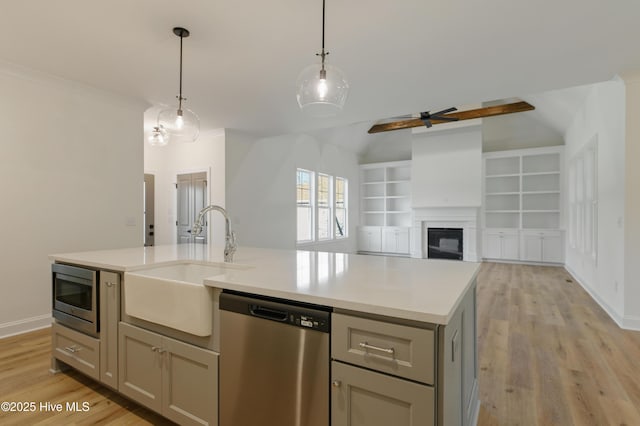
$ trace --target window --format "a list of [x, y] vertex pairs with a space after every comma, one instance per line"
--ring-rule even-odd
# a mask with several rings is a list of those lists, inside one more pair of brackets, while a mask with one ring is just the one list
[[347, 183], [346, 179], [339, 177], [335, 177], [335, 220], [336, 224], [335, 231], [335, 238], [346, 238], [347, 222]]
[[326, 240], [332, 238], [332, 212], [331, 187], [332, 179], [330, 176], [323, 174], [318, 174], [317, 181], [317, 191], [318, 231], [317, 235], [319, 240]]
[[597, 220], [598, 208], [597, 185], [597, 134], [585, 147], [572, 158], [569, 168], [569, 241], [570, 247], [577, 250], [591, 258], [597, 264]]
[[313, 229], [313, 172], [301, 169], [297, 169], [297, 187], [296, 191], [297, 195], [297, 242], [309, 242], [314, 240]]
[[297, 195], [297, 243], [304, 243], [323, 241], [328, 241], [347, 237], [347, 219], [348, 215], [347, 198], [348, 181], [344, 178], [332, 176], [303, 169], [297, 169], [296, 191]]

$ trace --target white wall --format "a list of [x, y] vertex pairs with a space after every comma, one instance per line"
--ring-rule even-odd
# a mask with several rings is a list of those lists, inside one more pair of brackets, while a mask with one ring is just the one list
[[[175, 244], [177, 240], [176, 222], [177, 216], [177, 197], [175, 184], [178, 174], [197, 172], [207, 172], [208, 182], [208, 204], [215, 204], [225, 207], [225, 134], [223, 129], [201, 133], [194, 143], [172, 142], [163, 147], [154, 147], [144, 142], [144, 172], [155, 175], [155, 245], [170, 244]], [[221, 215], [216, 212], [211, 212], [209, 219], [209, 244], [224, 246], [224, 220]], [[151, 108], [147, 114], [156, 112]]]
[[598, 145], [597, 189], [598, 193], [598, 228], [597, 265], [588, 253], [584, 253], [566, 243], [566, 267], [619, 324], [623, 323], [625, 286], [629, 284], [624, 275], [625, 261], [625, 222], [625, 88], [623, 81], [615, 80], [594, 85], [583, 107], [577, 115], [565, 136], [565, 169], [569, 171], [569, 164], [576, 154], [597, 135]]
[[640, 72], [633, 75], [624, 76], [626, 88], [626, 132], [625, 157], [625, 209], [624, 213], [625, 221], [624, 231], [625, 239], [624, 253], [625, 265], [625, 295], [624, 299], [625, 325], [640, 331], [640, 190], [638, 190], [640, 183], [640, 123], [639, 119], [640, 115]]
[[469, 207], [481, 205], [481, 193], [482, 135], [480, 125], [457, 129], [413, 134], [412, 161], [412, 205], [416, 208], [439, 207]]
[[226, 138], [226, 181], [227, 207], [238, 235], [239, 245], [291, 249], [296, 248], [296, 220], [295, 195], [296, 169], [301, 168], [347, 178], [349, 182], [348, 197], [349, 208], [348, 229], [349, 238], [336, 242], [307, 245], [304, 249], [354, 252], [356, 248], [355, 224], [357, 225], [359, 199], [359, 172], [356, 154], [325, 141], [321, 137], [304, 134], [292, 134], [266, 138], [262, 138], [227, 129]]
[[49, 254], [64, 252], [142, 245], [142, 204], [143, 173], [142, 124], [144, 105], [126, 98], [8, 64], [0, 64], [0, 129], [2, 136], [0, 143], [0, 198], [2, 202], [0, 217], [3, 227], [0, 259], [2, 272], [0, 306], [0, 337], [20, 332], [48, 324], [51, 312], [51, 282]]

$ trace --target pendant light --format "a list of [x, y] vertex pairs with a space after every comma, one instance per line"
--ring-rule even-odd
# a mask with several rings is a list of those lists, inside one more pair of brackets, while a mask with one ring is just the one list
[[339, 68], [330, 65], [326, 63], [326, 58], [329, 54], [325, 49], [325, 0], [322, 1], [322, 52], [315, 55], [321, 58], [320, 64], [313, 64], [305, 68], [300, 74], [297, 80], [297, 100], [301, 109], [310, 115], [318, 117], [326, 117], [335, 115], [342, 110], [347, 97], [349, 86], [345, 75]]
[[157, 123], [158, 130], [164, 130], [166, 134], [176, 138], [178, 140], [186, 142], [194, 142], [198, 137], [200, 129], [199, 117], [192, 111], [183, 107], [183, 102], [187, 100], [182, 95], [182, 69], [183, 47], [183, 38], [189, 37], [190, 33], [187, 29], [180, 27], [175, 27], [172, 32], [180, 38], [180, 52], [179, 93], [176, 97], [178, 100], [178, 110], [169, 108], [163, 110], [159, 112]]
[[148, 136], [148, 141], [151, 146], [166, 146], [169, 141], [169, 137], [165, 129], [161, 126], [155, 126], [152, 131], [149, 137]]

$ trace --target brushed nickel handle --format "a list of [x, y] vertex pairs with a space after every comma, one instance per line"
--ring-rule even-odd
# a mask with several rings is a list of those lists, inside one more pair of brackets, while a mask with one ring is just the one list
[[342, 387], [341, 386], [341, 381], [339, 380], [333, 380], [332, 382], [332, 386], [336, 388]]
[[368, 344], [368, 342], [362, 342], [358, 344], [360, 347], [365, 349], [366, 350], [371, 349], [369, 350], [374, 350], [382, 352], [389, 354], [393, 356], [395, 353], [395, 349], [393, 348], [383, 348], [376, 346]]
[[158, 351], [159, 348], [160, 350], [160, 348], [153, 346], [151, 347], [151, 351], [155, 351], [154, 352]]
[[65, 350], [71, 353], [73, 353], [77, 352], [81, 350], [82, 349], [77, 347], [74, 345], [70, 347], [65, 347]]
[[161, 354], [165, 352], [166, 352], [166, 350], [161, 348], [158, 348], [158, 353]]
[[109, 287], [113, 287], [114, 285], [114, 283], [112, 282], [106, 282], [106, 286]]

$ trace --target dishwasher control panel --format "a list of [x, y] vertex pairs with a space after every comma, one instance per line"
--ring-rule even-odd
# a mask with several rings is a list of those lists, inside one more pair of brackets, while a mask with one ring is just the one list
[[233, 312], [243, 315], [247, 315], [259, 319], [267, 320], [305, 329], [329, 333], [330, 329], [331, 308], [329, 307], [300, 302], [286, 301], [281, 299], [269, 298], [264, 296], [250, 295], [226, 290], [220, 295], [219, 306], [221, 310]]
[[289, 312], [288, 318], [289, 318], [288, 322], [293, 325], [307, 328], [316, 330], [325, 331], [328, 329], [329, 325], [326, 317], [321, 316], [309, 315], [309, 313], [305, 313]]

